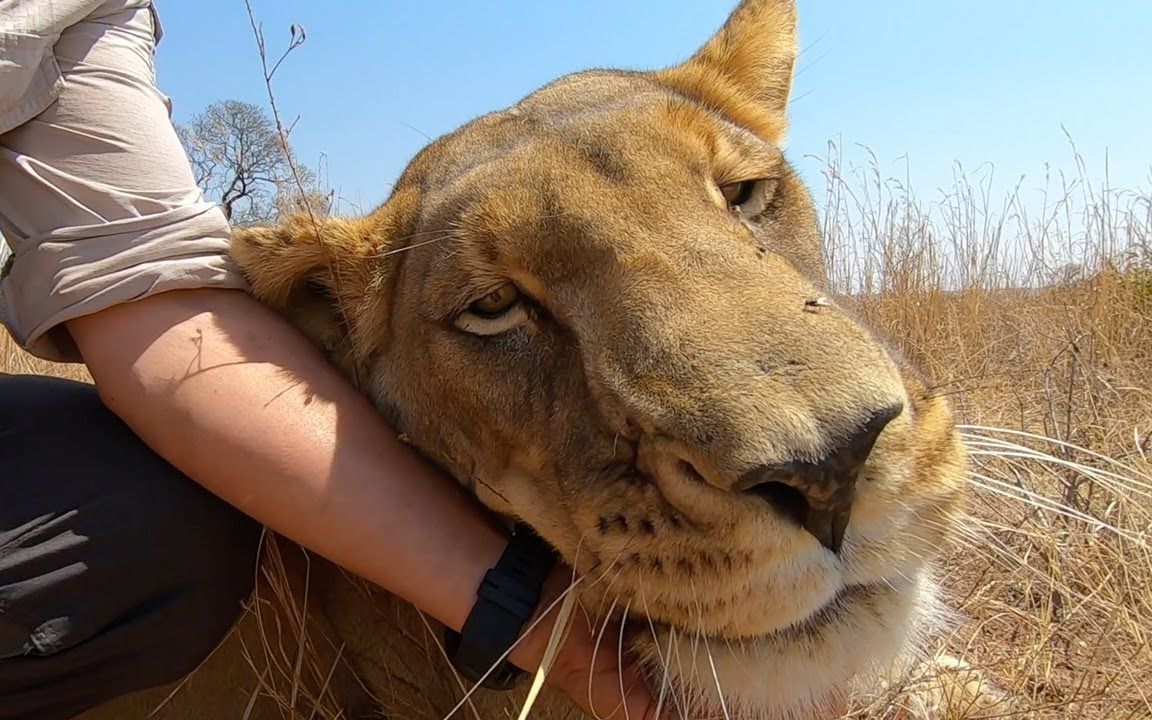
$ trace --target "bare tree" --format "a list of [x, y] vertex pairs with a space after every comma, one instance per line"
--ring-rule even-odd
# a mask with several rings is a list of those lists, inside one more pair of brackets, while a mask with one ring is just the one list
[[[313, 213], [326, 215], [331, 199], [318, 188], [315, 173], [286, 156], [274, 123], [258, 105], [235, 100], [225, 100], [214, 103], [192, 119], [187, 126], [177, 125], [177, 131], [190, 160], [197, 183], [210, 199], [218, 201], [229, 220], [238, 226], [271, 222], [281, 214], [302, 205], [304, 196]], [[290, 162], [296, 166], [294, 176]]]

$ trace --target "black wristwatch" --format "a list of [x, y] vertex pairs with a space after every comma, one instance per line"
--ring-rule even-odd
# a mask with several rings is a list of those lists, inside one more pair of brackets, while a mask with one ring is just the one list
[[445, 646], [448, 657], [463, 679], [490, 689], [509, 690], [516, 686], [525, 673], [502, 657], [519, 637], [525, 625], [535, 612], [539, 603], [543, 584], [556, 561], [555, 551], [526, 525], [518, 524], [505, 550], [495, 566], [487, 572], [477, 592], [477, 600], [460, 632], [445, 629]]

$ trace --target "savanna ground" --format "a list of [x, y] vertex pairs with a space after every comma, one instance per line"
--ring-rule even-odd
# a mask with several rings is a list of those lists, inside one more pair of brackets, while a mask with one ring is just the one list
[[[992, 197], [983, 179], [958, 176], [955, 184], [922, 201], [904, 182], [886, 177], [874, 164], [848, 169], [832, 144], [824, 169], [822, 221], [827, 239], [833, 290], [853, 306], [862, 318], [929, 375], [936, 391], [951, 397], [974, 460], [969, 518], [941, 566], [945, 600], [955, 612], [954, 627], [935, 639], [934, 647], [960, 658], [1002, 689], [1011, 702], [983, 702], [947, 712], [947, 718], [1152, 718], [1152, 685], [1145, 678], [1152, 661], [1152, 553], [1148, 547], [1152, 526], [1152, 202], [1152, 191], [1116, 189], [1100, 183], [1073, 152], [1079, 171], [1075, 176], [1030, 177], [1005, 198]], [[82, 367], [42, 363], [17, 350], [6, 337], [0, 338], [0, 371], [43, 373], [88, 380]], [[910, 696], [896, 686], [878, 694], [853, 717], [894, 718], [923, 713], [925, 708], [902, 708], [891, 698]]]

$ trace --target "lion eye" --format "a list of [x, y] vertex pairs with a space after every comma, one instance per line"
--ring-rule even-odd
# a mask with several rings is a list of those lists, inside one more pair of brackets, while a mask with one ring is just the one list
[[735, 212], [746, 219], [758, 216], [766, 209], [775, 189], [775, 181], [766, 179], [753, 179], [728, 184], [721, 186], [720, 191], [729, 209]]
[[755, 187], [756, 181], [752, 180], [747, 180], [722, 186], [721, 191], [724, 198], [730, 207], [734, 208], [744, 204], [750, 199]]
[[471, 303], [468, 308], [454, 319], [454, 325], [460, 330], [477, 336], [492, 336], [501, 334], [525, 323], [530, 319], [529, 306], [519, 289], [512, 283], [506, 283]]
[[505, 313], [518, 303], [521, 297], [519, 289], [512, 283], [507, 283], [472, 303], [467, 311], [479, 317], [490, 319], [498, 317]]

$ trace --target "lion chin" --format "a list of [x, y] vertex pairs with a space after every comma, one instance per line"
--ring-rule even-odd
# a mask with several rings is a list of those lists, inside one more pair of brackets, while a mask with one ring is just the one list
[[846, 588], [827, 604], [801, 622], [766, 635], [736, 639], [709, 636], [674, 627], [653, 624], [630, 644], [630, 650], [640, 657], [661, 703], [686, 720], [794, 720], [838, 717], [844, 712], [856, 681], [883, 674], [901, 652], [907, 649], [915, 628], [932, 623], [935, 585], [921, 576], [916, 581]]

